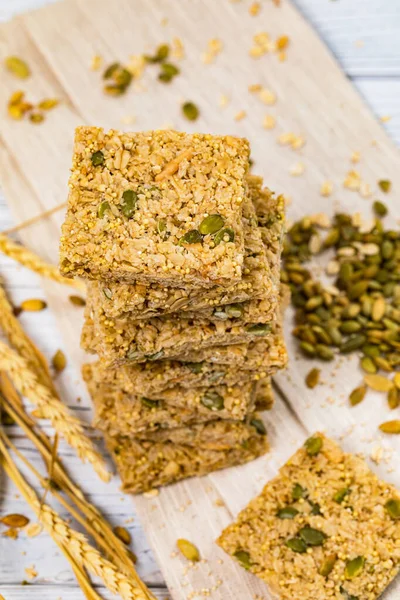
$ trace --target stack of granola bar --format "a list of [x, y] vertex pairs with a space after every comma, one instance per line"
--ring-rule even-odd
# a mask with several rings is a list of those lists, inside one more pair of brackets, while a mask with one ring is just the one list
[[262, 187], [262, 179], [249, 175], [249, 148], [247, 140], [231, 137], [161, 131], [130, 134], [81, 126], [76, 133], [68, 208], [61, 239], [61, 272], [66, 275], [90, 279], [82, 344], [87, 351], [98, 354], [99, 360], [84, 367], [84, 375], [95, 406], [97, 426], [103, 430], [127, 491], [140, 492], [181, 479], [252, 460], [267, 451], [266, 431], [258, 411], [268, 408], [273, 404], [269, 377], [287, 361], [281, 328], [280, 256], [284, 224], [283, 200]]

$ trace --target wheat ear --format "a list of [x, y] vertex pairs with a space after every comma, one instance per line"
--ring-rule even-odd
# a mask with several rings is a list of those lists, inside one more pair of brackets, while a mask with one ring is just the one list
[[85, 291], [85, 284], [81, 281], [68, 278], [65, 277], [60, 274], [58, 267], [45, 262], [36, 254], [22, 245], [18, 244], [2, 233], [0, 233], [0, 251], [4, 254], [36, 273], [42, 276], [78, 289], [81, 291]]
[[113, 564], [101, 556], [99, 552], [89, 544], [86, 537], [81, 533], [74, 530], [47, 504], [41, 503], [34, 490], [25, 480], [13, 460], [6, 446], [7, 438], [4, 433], [0, 432], [0, 460], [4, 469], [35, 513], [39, 521], [59, 546], [65, 548], [81, 568], [85, 568], [91, 574], [100, 577], [110, 591], [121, 596], [125, 600], [149, 600], [150, 596], [137, 586], [117, 569]]
[[36, 407], [43, 410], [45, 417], [49, 419], [56, 432], [60, 434], [66, 440], [68, 444], [76, 450], [80, 460], [90, 462], [97, 473], [104, 481], [109, 481], [110, 475], [105, 466], [104, 460], [86, 435], [80, 421], [75, 417], [71, 415], [65, 405], [46, 387], [41, 384], [36, 376], [30, 369], [26, 360], [20, 356], [3, 342], [0, 341], [0, 370], [5, 371], [9, 376], [20, 394], [27, 397]]

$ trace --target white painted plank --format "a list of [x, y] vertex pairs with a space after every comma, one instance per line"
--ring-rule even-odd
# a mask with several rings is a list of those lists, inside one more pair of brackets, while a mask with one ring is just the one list
[[[21, 586], [22, 585], [0, 585], [0, 591], [6, 600], [42, 600], [48, 598], [52, 600], [85, 600], [85, 596], [79, 589], [74, 586], [66, 584], [61, 575], [59, 581], [54, 583], [54, 585], [48, 585], [45, 580], [37, 584]], [[164, 588], [152, 588], [153, 594], [160, 600], [171, 600], [168, 591]], [[102, 587], [98, 586], [95, 590], [106, 600], [115, 600], [115, 596]]]

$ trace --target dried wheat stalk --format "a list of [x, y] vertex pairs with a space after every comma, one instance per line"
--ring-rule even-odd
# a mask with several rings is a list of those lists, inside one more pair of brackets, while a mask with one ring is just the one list
[[49, 419], [56, 432], [63, 436], [67, 443], [76, 450], [78, 455], [81, 460], [90, 462], [97, 473], [104, 481], [109, 481], [110, 475], [106, 469], [103, 459], [85, 433], [81, 422], [75, 417], [71, 415], [65, 405], [46, 387], [41, 384], [36, 376], [29, 367], [27, 361], [4, 343], [0, 341], [0, 369], [8, 374], [20, 394], [27, 397], [36, 407], [43, 410], [45, 417]]
[[49, 388], [55, 395], [55, 390], [45, 357], [42, 354], [36, 346], [26, 334], [17, 318], [14, 316], [12, 307], [3, 288], [0, 284], [0, 327], [7, 337], [9, 342], [27, 362], [30, 368], [36, 375], [41, 383]]
[[0, 462], [7, 474], [12, 480], [35, 513], [39, 521], [59, 546], [67, 550], [81, 568], [85, 568], [90, 573], [101, 578], [107, 588], [112, 592], [119, 595], [125, 600], [153, 600], [152, 596], [123, 574], [110, 562], [102, 557], [96, 549], [90, 545], [84, 535], [74, 530], [49, 506], [40, 502], [34, 490], [25, 480], [13, 460], [7, 448], [8, 440], [4, 433], [0, 431]]
[[78, 289], [81, 291], [85, 291], [85, 284], [81, 281], [63, 277], [56, 266], [49, 264], [44, 261], [37, 255], [23, 246], [15, 242], [2, 233], [0, 233], [0, 252], [1, 252], [26, 267], [42, 276]]
[[[53, 472], [52, 479], [80, 511], [78, 514], [74, 508], [71, 512], [75, 518], [95, 540], [97, 544], [117, 567], [129, 577], [138, 578], [129, 549], [125, 545], [115, 534], [111, 526], [99, 512], [84, 496], [80, 488], [76, 486], [64, 468], [60, 458], [56, 455], [53, 465]], [[51, 459], [51, 441], [45, 433], [36, 427], [35, 423], [24, 410], [20, 403], [15, 404], [15, 396], [9, 397], [7, 393], [2, 387], [2, 380], [0, 375], [0, 398], [3, 402], [3, 407], [9, 415], [21, 428], [25, 434], [33, 443], [40, 453], [45, 463], [49, 466]], [[63, 503], [63, 499], [54, 489], [49, 490]], [[1, 398], [1, 391], [5, 397]]]

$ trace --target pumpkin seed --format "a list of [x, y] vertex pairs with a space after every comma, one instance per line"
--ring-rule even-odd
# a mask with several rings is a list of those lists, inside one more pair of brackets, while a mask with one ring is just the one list
[[373, 209], [376, 215], [383, 217], [387, 215], [388, 214], [388, 210], [385, 204], [380, 201], [376, 200], [373, 204]]
[[374, 362], [370, 357], [366, 356], [361, 359], [360, 362], [361, 367], [366, 373], [373, 374], [377, 372], [377, 368], [375, 363]]
[[135, 212], [137, 207], [138, 197], [137, 193], [130, 189], [123, 191], [122, 200], [120, 204], [120, 209], [122, 213], [125, 217], [129, 219], [133, 216]]
[[200, 555], [199, 551], [195, 545], [189, 541], [181, 538], [177, 540], [177, 546], [183, 556], [187, 559], [192, 562], [198, 562], [200, 559]]
[[224, 400], [222, 396], [216, 392], [209, 389], [202, 397], [200, 401], [202, 405], [209, 409], [215, 411], [224, 409]]
[[67, 364], [67, 360], [65, 355], [62, 350], [57, 350], [52, 359], [52, 363], [53, 367], [57, 373], [58, 373], [62, 372], [65, 368]]
[[335, 554], [329, 554], [324, 560], [321, 565], [319, 569], [319, 574], [322, 576], [327, 577], [332, 571], [337, 561], [337, 555]]
[[56, 98], [49, 98], [41, 101], [37, 104], [38, 109], [43, 110], [50, 110], [57, 106], [59, 104], [59, 100]]
[[400, 390], [400, 372], [394, 375], [393, 380], [394, 385]]
[[299, 483], [295, 483], [292, 490], [292, 499], [294, 500], [298, 500], [307, 496], [307, 492]]
[[163, 63], [161, 66], [161, 71], [158, 77], [159, 80], [165, 83], [169, 83], [175, 77], [180, 73], [180, 69], [174, 65], [170, 63]]
[[158, 46], [158, 47], [155, 54], [152, 56], [145, 55], [144, 57], [146, 61], [146, 62], [153, 63], [161, 63], [167, 59], [169, 55], [170, 49], [168, 44], [162, 44]]
[[400, 405], [400, 392], [398, 388], [394, 387], [388, 392], [388, 404], [390, 409], [395, 409], [399, 407]]
[[350, 287], [347, 294], [350, 300], [354, 300], [358, 298], [364, 294], [368, 288], [369, 282], [368, 280], [362, 280], [350, 286]]
[[361, 328], [361, 326], [359, 322], [352, 320], [347, 320], [342, 323], [339, 328], [342, 333], [344, 333], [349, 334], [358, 332]]
[[16, 513], [12, 513], [14, 514], [9, 514], [4, 516], [0, 518], [0, 522], [8, 527], [15, 528], [19, 529], [25, 527], [30, 521], [26, 516]]
[[86, 300], [83, 298], [79, 296], [75, 295], [70, 295], [69, 298], [70, 301], [73, 305], [78, 306], [85, 306], [86, 304]]
[[23, 311], [30, 312], [34, 312], [43, 310], [47, 307], [47, 303], [45, 301], [38, 299], [30, 299], [23, 301], [20, 306], [21, 310]]
[[294, 519], [295, 517], [299, 512], [296, 508], [289, 506], [288, 506], [281, 509], [277, 511], [277, 517], [281, 519]]
[[111, 78], [114, 74], [120, 67], [120, 63], [116, 62], [114, 62], [107, 67], [103, 74], [103, 78], [106, 79], [107, 79]]
[[366, 336], [363, 334], [356, 334], [349, 337], [346, 341], [342, 343], [339, 349], [341, 353], [349, 353], [357, 350], [362, 347], [367, 340]]
[[216, 246], [223, 241], [226, 243], [231, 242], [233, 242], [235, 238], [235, 234], [232, 228], [223, 228], [216, 234], [213, 240], [214, 241], [214, 245]]
[[367, 388], [364, 384], [354, 389], [350, 394], [349, 399], [351, 406], [355, 406], [358, 404], [362, 402], [366, 394]]
[[159, 400], [150, 399], [145, 397], [141, 397], [141, 401], [143, 405], [150, 409], [159, 407], [161, 403], [161, 401]]
[[262, 420], [260, 419], [253, 419], [250, 421], [250, 425], [253, 426], [260, 435], [266, 435], [267, 433], [265, 426]]
[[318, 357], [319, 358], [325, 361], [329, 361], [334, 359], [334, 354], [332, 350], [327, 346], [322, 344], [317, 344], [315, 348], [316, 353]]
[[336, 503], [341, 504], [347, 496], [351, 493], [351, 489], [349, 488], [343, 488], [339, 490], [334, 494], [333, 499]]
[[97, 212], [97, 216], [101, 219], [105, 216], [106, 212], [112, 210], [108, 201], [102, 201], [98, 207]]
[[327, 535], [323, 532], [314, 528], [308, 527], [310, 526], [306, 526], [299, 530], [299, 535], [302, 540], [309, 546], [321, 546], [327, 538]]
[[104, 295], [107, 299], [111, 300], [113, 296], [112, 293], [111, 289], [106, 287], [102, 289]]
[[25, 61], [20, 58], [16, 56], [10, 56], [5, 59], [5, 66], [12, 74], [21, 79], [25, 79], [29, 77], [31, 73], [29, 67]]
[[131, 536], [129, 532], [126, 528], [119, 526], [114, 526], [113, 531], [119, 540], [120, 539], [125, 545], [129, 545], [131, 542]]
[[320, 515], [322, 514], [320, 506], [318, 503], [315, 503], [310, 500], [308, 501], [312, 509], [310, 514], [313, 515]]
[[304, 445], [307, 452], [309, 456], [314, 456], [318, 455], [321, 450], [323, 446], [323, 441], [321, 437], [317, 436], [313, 436], [309, 438], [308, 438], [305, 443]]
[[385, 508], [390, 517], [395, 520], [400, 519], [400, 499], [392, 498], [385, 503]]
[[231, 318], [239, 318], [243, 317], [244, 311], [243, 305], [241, 304], [233, 304], [225, 306], [225, 311], [228, 317]]
[[310, 370], [305, 379], [306, 384], [308, 388], [312, 389], [316, 387], [318, 385], [320, 377], [321, 370], [317, 368], [314, 368]]
[[389, 434], [400, 434], [400, 420], [391, 420], [393, 421], [388, 421], [380, 425], [379, 428], [382, 432]]
[[187, 232], [180, 238], [178, 243], [179, 245], [188, 244], [192, 244], [201, 243], [203, 238], [202, 237], [202, 236], [198, 230], [192, 229]]
[[105, 162], [105, 158], [102, 152], [103, 151], [98, 150], [92, 154], [91, 159], [92, 164], [96, 167], [101, 165]]
[[381, 392], [388, 392], [393, 386], [393, 382], [387, 378], [381, 375], [377, 374], [369, 374], [364, 376], [364, 380], [368, 387], [376, 391]]
[[199, 226], [199, 230], [202, 235], [206, 235], [210, 234], [211, 235], [218, 232], [222, 228], [224, 224], [224, 219], [221, 215], [217, 214], [213, 214], [208, 216], [203, 219]]
[[43, 114], [39, 112], [31, 112], [29, 115], [29, 119], [32, 123], [37, 124], [38, 124], [44, 121], [44, 117], [45, 118]]
[[233, 556], [240, 562], [241, 566], [247, 570], [250, 569], [251, 565], [250, 555], [248, 552], [241, 550], [237, 550], [234, 554]]
[[365, 558], [362, 556], [357, 556], [357, 557], [347, 562], [345, 568], [345, 575], [346, 579], [353, 579], [361, 574], [364, 568], [365, 564]]
[[199, 116], [199, 110], [197, 106], [192, 102], [185, 102], [182, 106], [182, 111], [184, 116], [190, 121], [196, 121]]
[[378, 184], [380, 188], [384, 193], [388, 193], [389, 192], [391, 188], [391, 184], [390, 180], [380, 180], [379, 179]]
[[149, 360], [155, 361], [158, 360], [164, 356], [164, 350], [158, 350], [160, 351], [150, 354], [146, 354], [145, 357], [146, 358]]
[[253, 324], [247, 327], [246, 330], [247, 332], [257, 336], [263, 336], [270, 332], [271, 330], [271, 325], [267, 324], [257, 323], [259, 324]]
[[307, 546], [305, 542], [300, 538], [299, 537], [295, 537], [289, 539], [285, 542], [287, 547], [291, 549], [293, 551], [299, 553], [305, 553], [307, 550]]
[[190, 370], [192, 372], [196, 374], [198, 374], [202, 372], [203, 367], [204, 363], [200, 362], [198, 363], [186, 363], [186, 365]]

